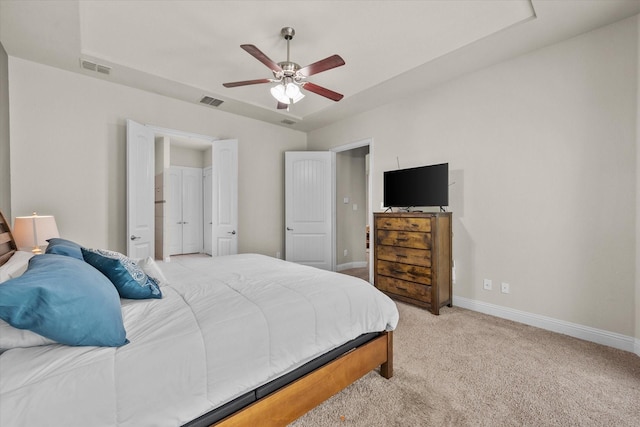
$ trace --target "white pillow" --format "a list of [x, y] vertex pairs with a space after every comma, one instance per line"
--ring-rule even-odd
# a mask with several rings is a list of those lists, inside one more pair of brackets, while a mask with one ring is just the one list
[[160, 268], [152, 257], [148, 257], [133, 260], [142, 268], [146, 275], [151, 277], [157, 282], [159, 286], [165, 286], [169, 284], [167, 279], [163, 273]]
[[16, 328], [5, 322], [4, 320], [0, 319], [0, 353], [13, 348], [22, 348], [39, 346], [51, 344], [55, 344], [56, 342], [29, 330]]
[[4, 282], [10, 279], [18, 277], [24, 273], [27, 269], [29, 261], [34, 255], [32, 252], [16, 251], [8, 261], [4, 265], [0, 266], [0, 283]]

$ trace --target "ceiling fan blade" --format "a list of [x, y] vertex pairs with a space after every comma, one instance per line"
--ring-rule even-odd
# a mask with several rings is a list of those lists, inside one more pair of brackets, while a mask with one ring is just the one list
[[345, 61], [338, 55], [334, 55], [313, 63], [302, 68], [297, 72], [307, 77], [330, 69], [345, 65]]
[[334, 101], [340, 101], [343, 97], [343, 95], [312, 83], [310, 82], [305, 82], [300, 85], [305, 89], [316, 94], [323, 96]]
[[286, 109], [288, 108], [288, 104], [282, 103], [283, 102], [278, 102], [277, 105], [277, 109]]
[[242, 86], [265, 83], [269, 83], [273, 80], [269, 79], [258, 79], [254, 80], [251, 80], [234, 82], [224, 83], [223, 86], [229, 88], [241, 86]]
[[240, 47], [246, 51], [265, 65], [274, 72], [278, 71], [282, 71], [282, 68], [275, 62], [268, 57], [261, 51], [255, 46], [250, 44], [245, 44], [240, 46]]

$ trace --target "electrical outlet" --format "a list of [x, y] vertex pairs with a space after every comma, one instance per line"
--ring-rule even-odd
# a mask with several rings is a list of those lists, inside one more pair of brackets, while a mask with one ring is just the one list
[[510, 293], [510, 287], [508, 283], [503, 283], [505, 282], [501, 283], [501, 292], [506, 294]]
[[484, 279], [483, 282], [483, 289], [486, 290], [492, 290], [492, 280], [488, 279]]
[[276, 258], [280, 259], [281, 257], [281, 252], [277, 251], [276, 254]]
[[343, 253], [345, 257], [346, 256], [348, 255], [348, 250], [346, 249], [345, 248]]

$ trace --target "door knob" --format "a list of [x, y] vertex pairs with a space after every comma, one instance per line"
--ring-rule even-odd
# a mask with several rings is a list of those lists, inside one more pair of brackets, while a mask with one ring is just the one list
[[289, 227], [286, 227], [286, 230], [289, 231], [293, 231], [293, 229]]
[[236, 234], [236, 231], [234, 230], [231, 232], [227, 232], [227, 234], [231, 234], [234, 235]]
[[131, 235], [130, 238], [132, 241], [141, 239], [141, 237], [139, 236]]

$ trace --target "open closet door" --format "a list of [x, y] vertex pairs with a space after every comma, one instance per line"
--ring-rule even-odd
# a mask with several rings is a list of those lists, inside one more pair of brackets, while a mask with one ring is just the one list
[[333, 197], [334, 180], [333, 167], [335, 159], [335, 152], [285, 152], [285, 214], [286, 236], [285, 245], [286, 260], [327, 270], [333, 270], [334, 266], [333, 255], [333, 222], [334, 208]]
[[220, 140], [213, 142], [212, 157], [213, 155], [212, 182], [213, 193], [212, 222], [213, 242], [211, 256], [220, 256], [237, 254], [238, 250], [238, 145], [237, 140]]
[[154, 151], [154, 131], [146, 126], [127, 119], [127, 149], [126, 166], [127, 188], [127, 256], [134, 258], [144, 258], [155, 255], [154, 242]]

